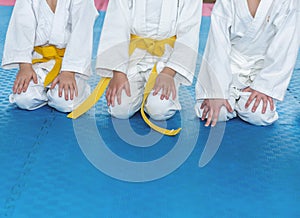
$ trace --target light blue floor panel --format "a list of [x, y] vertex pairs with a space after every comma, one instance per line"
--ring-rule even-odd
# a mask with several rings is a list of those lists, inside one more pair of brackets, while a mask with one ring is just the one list
[[[17, 70], [0, 70], [0, 178], [0, 217], [26, 217], [30, 218], [55, 217], [169, 217], [300, 217], [300, 110], [300, 60], [299, 58], [284, 102], [278, 103], [279, 121], [268, 127], [254, 127], [236, 118], [226, 124], [224, 137], [218, 151], [209, 164], [202, 168], [198, 167], [198, 161], [211, 131], [191, 113], [189, 118], [177, 114], [167, 125], [178, 127], [181, 123], [190, 124], [182, 127], [192, 136], [184, 141], [188, 146], [193, 135], [198, 135], [195, 148], [185, 163], [168, 176], [151, 182], [137, 183], [125, 182], [109, 177], [94, 167], [83, 154], [78, 144], [74, 130], [74, 123], [64, 115], [46, 106], [33, 112], [19, 110], [7, 101]], [[96, 116], [97, 126], [104, 140], [112, 151], [126, 159], [139, 162], [154, 160], [168, 153], [179, 139], [179, 136], [172, 138], [165, 136], [154, 146], [147, 148], [139, 148], [132, 146], [119, 137], [114, 128], [114, 122], [107, 113], [103, 97], [96, 107]], [[2, 54], [5, 35], [12, 7], [0, 7], [0, 58]], [[180, 91], [183, 110], [190, 110], [193, 106], [194, 87], [182, 87]], [[130, 121], [131, 126], [139, 135], [147, 134], [147, 128], [137, 113]], [[210, 21], [208, 17], [204, 17], [201, 30], [199, 54], [203, 53]], [[94, 28], [95, 34], [93, 57], [95, 57], [104, 14], [101, 13]], [[93, 88], [100, 78], [93, 75], [89, 83]], [[90, 129], [84, 129], [88, 134]], [[193, 127], [199, 125], [199, 129]]]

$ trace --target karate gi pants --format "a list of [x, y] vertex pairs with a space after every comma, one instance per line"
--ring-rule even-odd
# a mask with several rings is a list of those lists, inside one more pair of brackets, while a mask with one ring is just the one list
[[[255, 112], [252, 112], [252, 108], [254, 104], [255, 100], [253, 100], [249, 107], [245, 109], [245, 105], [251, 94], [250, 92], [243, 92], [234, 87], [231, 87], [230, 97], [229, 97], [228, 101], [234, 111], [233, 113], [228, 112], [225, 106], [222, 107], [219, 114], [218, 121], [227, 121], [238, 116], [243, 120], [251, 124], [261, 126], [266, 126], [271, 124], [278, 120], [278, 114], [276, 110], [276, 103], [274, 99], [274, 107], [275, 105], [273, 112], [270, 108], [270, 104], [268, 103], [266, 111], [263, 115], [262, 110], [263, 104], [261, 101]], [[200, 118], [202, 117], [203, 109], [201, 109], [201, 105], [204, 100], [197, 100], [195, 108], [196, 115]]]
[[[120, 106], [117, 102], [116, 98], [114, 107], [109, 106], [108, 112], [113, 116], [120, 119], [127, 119], [140, 109], [143, 99], [144, 93], [144, 89], [149, 77], [151, 70], [145, 72], [139, 72], [132, 76], [128, 78], [129, 83], [130, 87], [131, 94], [130, 98], [125, 92], [125, 90], [122, 90], [121, 97], [121, 102]], [[174, 101], [171, 94], [168, 100], [165, 99], [163, 100], [160, 99], [161, 93], [160, 91], [155, 97], [152, 90], [151, 92], [146, 100], [144, 109], [147, 114], [154, 120], [166, 120], [170, 118], [175, 114], [177, 110], [181, 110], [181, 106], [178, 99], [178, 92], [180, 84], [178, 80], [175, 75], [174, 79], [176, 90], [176, 97]]]
[[30, 81], [27, 91], [20, 94], [10, 94], [9, 99], [10, 103], [15, 103], [19, 108], [29, 110], [34, 110], [39, 108], [47, 104], [52, 107], [61, 112], [70, 112], [74, 109], [89, 96], [90, 92], [90, 87], [88, 84], [86, 79], [79, 75], [75, 74], [75, 78], [78, 90], [78, 95], [76, 98], [75, 93], [73, 100], [65, 100], [64, 91], [62, 93], [62, 97], [58, 97], [58, 83], [53, 89], [49, 89], [51, 85], [44, 87], [44, 81], [48, 71], [41, 68], [37, 68], [34, 64], [32, 68], [36, 71], [38, 82], [36, 85], [33, 81]]

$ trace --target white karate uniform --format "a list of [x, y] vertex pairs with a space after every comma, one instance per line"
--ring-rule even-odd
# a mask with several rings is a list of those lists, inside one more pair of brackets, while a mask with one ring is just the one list
[[223, 0], [216, 2], [211, 17], [211, 25], [208, 39], [196, 87], [196, 95], [197, 103], [195, 107], [197, 116], [202, 117], [202, 111], [200, 108], [203, 99], [214, 99], [219, 98], [228, 100], [235, 112], [231, 114], [223, 107], [218, 120], [225, 121], [238, 115], [241, 119], [256, 125], [268, 125], [276, 121], [278, 117], [276, 110], [270, 111], [269, 103], [265, 114], [262, 114], [262, 104], [261, 102], [255, 113], [251, 112], [253, 102], [247, 110], [245, 104], [251, 94], [241, 92], [242, 89], [249, 87], [272, 97], [274, 101], [283, 99], [293, 71], [299, 48], [299, 13], [297, 5], [300, 0], [261, 0], [254, 18], [251, 15], [248, 8], [247, 0]]
[[[158, 0], [154, 1], [146, 0], [110, 0], [108, 6], [105, 19], [98, 50], [96, 70], [101, 77], [112, 77], [112, 70], [120, 71], [126, 74], [130, 83], [131, 97], [122, 92], [121, 106], [116, 103], [114, 107], [109, 107], [109, 113], [118, 118], [127, 118], [131, 116], [140, 109], [145, 85], [155, 63], [157, 63], [157, 70], [159, 74], [165, 67], [169, 67], [176, 71], [175, 81], [177, 92], [176, 100], [160, 100], [160, 95], [154, 96], [150, 93], [145, 106], [145, 110], [153, 119], [160, 120], [164, 120], [169, 118], [175, 114], [176, 110], [180, 110], [180, 104], [178, 100], [178, 88], [180, 84], [191, 85], [193, 78], [197, 59], [202, 6], [202, 0]], [[151, 38], [159, 40], [168, 38], [176, 35], [177, 39], [173, 48], [168, 45], [165, 46], [165, 54], [161, 57], [151, 56], [148, 52], [137, 48], [130, 57], [128, 51], [131, 34], [146, 38]]]
[[54, 14], [45, 0], [17, 0], [12, 15], [7, 33], [2, 63], [4, 69], [18, 68], [19, 63], [31, 63], [33, 58], [41, 58], [41, 55], [33, 51], [34, 46], [41, 46], [54, 45], [58, 48], [66, 48], [62, 64], [61, 71], [71, 71], [76, 73], [75, 76], [78, 88], [78, 96], [71, 100], [65, 101], [64, 96], [58, 97], [58, 84], [53, 90], [49, 90], [49, 86], [44, 88], [43, 83], [48, 72], [53, 68], [55, 61], [51, 60], [47, 62], [34, 64], [33, 67], [38, 77], [38, 84], [35, 84], [31, 81], [27, 91], [20, 94], [11, 94], [10, 101], [17, 104], [21, 108], [31, 110], [36, 109], [46, 104], [53, 107], [62, 112], [69, 112], [86, 98], [89, 94], [89, 87], [87, 80], [91, 73], [90, 66], [92, 49], [93, 29], [94, 22], [98, 14], [94, 4], [93, 0], [57, 0], [57, 6]]

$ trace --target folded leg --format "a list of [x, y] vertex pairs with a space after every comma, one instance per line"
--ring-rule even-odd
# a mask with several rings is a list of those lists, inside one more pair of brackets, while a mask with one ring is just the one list
[[160, 99], [161, 95], [161, 91], [155, 96], [153, 96], [153, 91], [150, 93], [146, 101], [144, 110], [152, 119], [157, 120], [166, 120], [170, 118], [175, 115], [176, 111], [177, 111], [181, 110], [181, 106], [179, 100], [179, 92], [178, 94], [179, 87], [179, 83], [175, 82], [176, 88], [176, 97], [174, 101], [171, 94], [168, 100], [164, 99], [162, 100]]
[[256, 110], [256, 112], [252, 112], [251, 110], [255, 101], [253, 101], [249, 107], [245, 109], [245, 105], [250, 95], [250, 93], [246, 92], [243, 93], [241, 93], [240, 97], [236, 104], [236, 110], [239, 117], [243, 120], [249, 123], [254, 125], [265, 126], [269, 125], [275, 122], [278, 118], [278, 114], [276, 110], [276, 106], [273, 111], [271, 111], [269, 103], [266, 111], [263, 115], [262, 110], [263, 105], [262, 101]]
[[44, 78], [47, 72], [47, 71], [44, 70], [40, 68], [35, 68], [34, 66], [34, 69], [37, 75], [38, 81], [37, 85], [32, 81], [30, 81], [29, 85], [26, 91], [19, 94], [10, 94], [9, 99], [10, 103], [15, 103], [19, 108], [27, 110], [34, 110], [39, 108], [47, 104], [48, 100], [45, 89], [43, 84]]
[[117, 118], [120, 119], [127, 119], [129, 118], [140, 109], [142, 103], [144, 90], [145, 81], [144, 80], [140, 73], [139, 73], [128, 79], [130, 87], [131, 96], [127, 96], [124, 89], [121, 94], [121, 104], [119, 105], [116, 98], [115, 101], [114, 107], [110, 106], [109, 105], [108, 111], [112, 116]]
[[75, 78], [78, 90], [78, 95], [76, 98], [75, 94], [73, 100], [65, 100], [64, 90], [61, 97], [58, 96], [58, 85], [57, 85], [52, 89], [48, 90], [47, 94], [48, 100], [48, 105], [54, 108], [59, 111], [64, 112], [70, 112], [73, 110], [80, 104], [89, 96], [90, 92], [90, 87], [85, 78], [79, 75], [75, 75]]

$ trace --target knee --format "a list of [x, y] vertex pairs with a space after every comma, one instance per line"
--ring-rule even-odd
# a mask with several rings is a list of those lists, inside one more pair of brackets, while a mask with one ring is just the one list
[[65, 100], [64, 97], [55, 97], [50, 99], [49, 100], [48, 104], [51, 108], [52, 107], [61, 112], [68, 113], [75, 109], [73, 102], [75, 101], [71, 100]]
[[67, 113], [73, 111], [71, 110], [75, 109], [74, 104], [74, 100], [66, 100], [63, 93], [62, 97], [59, 97], [57, 92], [55, 92], [51, 90], [49, 90], [47, 94], [48, 98], [48, 104], [51, 108], [52, 107], [61, 112]]
[[121, 104], [118, 104], [117, 99], [115, 99], [115, 102], [114, 107], [110, 106], [109, 105], [108, 112], [114, 117], [120, 119], [127, 119], [134, 115], [134, 113], [135, 113], [140, 109], [142, 101], [142, 96], [132, 94], [131, 96], [127, 96], [127, 94], [123, 91], [122, 90], [121, 97]]
[[275, 122], [278, 118], [278, 113], [274, 110], [275, 111], [267, 110], [264, 114], [260, 111], [262, 110], [257, 109], [256, 112], [252, 112], [249, 108], [245, 110], [239, 112], [239, 117], [243, 120], [251, 124], [259, 126], [266, 126], [270, 125]]
[[65, 95], [63, 90], [62, 95], [62, 97], [59, 97], [58, 92], [58, 86], [54, 87], [54, 89], [52, 89], [48, 90], [47, 94], [48, 100], [48, 104], [51, 108], [52, 107], [61, 112], [67, 113], [72, 111], [79, 105], [89, 96], [90, 92], [90, 87], [84, 79], [81, 79], [75, 76], [78, 89], [78, 96], [74, 96], [73, 100], [70, 100], [70, 95], [68, 100], [65, 99]]
[[111, 115], [116, 118], [121, 119], [127, 119], [131, 117], [136, 111], [134, 111], [130, 104], [123, 103], [119, 105], [117, 104], [116, 103], [114, 107], [111, 106], [110, 105], [108, 110]]
[[26, 92], [24, 93], [11, 95], [10, 97], [10, 101], [11, 103], [15, 103], [19, 108], [27, 110], [32, 110], [33, 106], [33, 101], [32, 96], [29, 96]]
[[247, 109], [246, 107], [245, 109], [245, 105], [247, 101], [248, 97], [249, 96], [241, 96], [240, 100], [238, 101], [238, 105], [237, 109], [238, 115], [241, 119], [251, 124], [259, 126], [266, 126], [270, 125], [275, 122], [278, 118], [278, 114], [275, 107], [274, 111], [270, 110], [269, 106], [269, 104], [265, 113], [262, 113], [262, 107], [263, 107], [262, 103], [258, 106], [255, 112], [252, 112], [252, 108], [254, 104], [254, 100]]
[[20, 94], [13, 94], [9, 96], [9, 100], [11, 103], [15, 103], [19, 108], [26, 110], [34, 110], [46, 104], [47, 103], [46, 99], [40, 99], [36, 96], [34, 96], [28, 92], [23, 92]]
[[154, 95], [150, 94], [145, 105], [145, 110], [148, 115], [154, 120], [166, 120], [170, 118], [175, 114], [177, 110], [180, 110], [180, 106], [179, 102], [174, 101], [170, 99], [168, 100], [165, 99], [163, 100], [160, 99], [160, 95], [152, 96]]

